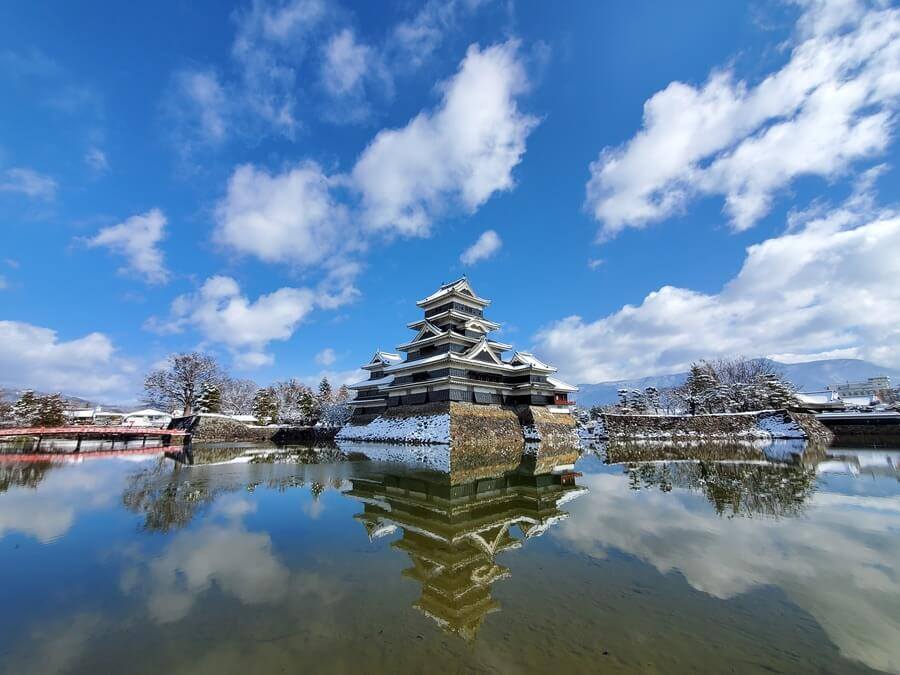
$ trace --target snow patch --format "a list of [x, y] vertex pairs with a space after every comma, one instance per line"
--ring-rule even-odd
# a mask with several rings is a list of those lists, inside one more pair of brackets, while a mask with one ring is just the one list
[[450, 414], [444, 413], [436, 415], [421, 415], [406, 417], [391, 417], [379, 416], [370, 422], [362, 425], [346, 424], [337, 435], [338, 440], [389, 441], [401, 443], [422, 444], [450, 444]]

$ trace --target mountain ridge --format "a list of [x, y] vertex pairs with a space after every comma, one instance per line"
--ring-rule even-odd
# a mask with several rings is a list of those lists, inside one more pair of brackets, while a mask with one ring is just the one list
[[[900, 370], [878, 365], [861, 359], [829, 359], [797, 363], [784, 363], [769, 359], [764, 359], [770, 363], [801, 391], [815, 391], [824, 389], [827, 385], [850, 381], [856, 381], [883, 375], [890, 377], [894, 387], [900, 385]], [[662, 375], [578, 385], [579, 389], [576, 400], [581, 407], [614, 403], [618, 400], [618, 390], [622, 388], [641, 389], [651, 386], [661, 389], [680, 385], [687, 376], [687, 371]]]

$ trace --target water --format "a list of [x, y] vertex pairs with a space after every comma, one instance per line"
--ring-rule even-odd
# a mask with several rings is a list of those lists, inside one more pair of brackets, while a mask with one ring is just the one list
[[[900, 672], [900, 452], [839, 449], [796, 457], [796, 449], [640, 446], [589, 449], [569, 471], [564, 458], [542, 457], [476, 480], [394, 462], [348, 461], [338, 452], [294, 449], [288, 461], [185, 466], [154, 458], [94, 459], [75, 464], [0, 463], [0, 671], [12, 673], [80, 673], [459, 672]], [[236, 453], [217, 450], [212, 459], [232, 459]]]

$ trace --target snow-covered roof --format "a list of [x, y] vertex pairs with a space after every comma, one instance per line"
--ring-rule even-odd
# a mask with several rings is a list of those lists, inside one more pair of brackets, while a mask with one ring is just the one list
[[444, 284], [436, 291], [424, 299], [417, 301], [417, 306], [424, 306], [454, 294], [461, 294], [467, 299], [484, 306], [490, 305], [490, 301], [477, 296], [469, 283], [468, 278], [464, 276], [454, 281]]
[[827, 391], [807, 392], [799, 392], [796, 394], [797, 398], [801, 403], [810, 404], [825, 404], [838, 402], [840, 399], [836, 392], [828, 390]]
[[257, 422], [258, 418], [251, 414], [232, 414], [234, 415], [227, 415], [232, 419], [239, 422]]
[[155, 409], [151, 409], [143, 409], [126, 413], [125, 413], [124, 417], [150, 417], [171, 416], [170, 413], [162, 411]]
[[577, 392], [578, 388], [563, 381], [557, 378], [548, 376], [546, 381], [553, 386], [555, 390], [559, 391], [570, 392]]
[[373, 366], [390, 365], [402, 361], [402, 357], [399, 354], [391, 353], [379, 350], [380, 351], [376, 351], [369, 363], [362, 367], [365, 369], [372, 369]]
[[364, 380], [348, 385], [348, 389], [358, 389], [376, 386], [388, 385], [392, 383], [394, 379], [394, 375], [387, 375], [383, 377], [375, 379]]
[[555, 371], [556, 369], [542, 361], [529, 352], [516, 351], [510, 361], [510, 363], [515, 365], [515, 361], [541, 369]]
[[77, 419], [92, 418], [95, 413], [95, 409], [91, 408], [92, 409], [68, 410], [64, 411], [65, 416]]

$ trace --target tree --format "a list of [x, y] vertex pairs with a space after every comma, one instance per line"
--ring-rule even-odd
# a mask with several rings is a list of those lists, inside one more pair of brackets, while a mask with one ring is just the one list
[[707, 407], [710, 403], [714, 392], [718, 384], [715, 374], [707, 362], [703, 361], [691, 364], [690, 371], [686, 380], [681, 386], [675, 389], [674, 394], [688, 412], [692, 415], [702, 412], [708, 412]]
[[342, 385], [334, 396], [329, 401], [325, 402], [319, 401], [321, 409], [321, 419], [327, 426], [334, 427], [339, 427], [344, 425], [350, 418], [352, 411], [349, 403], [350, 397], [350, 393], [346, 385]]
[[4, 399], [0, 399], [0, 427], [5, 426], [11, 426], [15, 424], [13, 413], [13, 405]]
[[64, 425], [66, 421], [64, 410], [64, 404], [60, 393], [38, 397], [37, 424], [43, 427], [58, 427]]
[[311, 397], [311, 392], [307, 386], [295, 378], [289, 380], [277, 382], [271, 386], [278, 403], [279, 421], [288, 424], [304, 424], [304, 413], [301, 409], [301, 401], [308, 392]]
[[12, 414], [16, 424], [28, 427], [35, 426], [54, 427], [64, 425], [66, 421], [62, 397], [58, 393], [44, 396], [36, 395], [32, 390], [26, 390], [12, 408]]
[[38, 398], [32, 390], [26, 390], [22, 394], [13, 407], [13, 417], [16, 424], [25, 427], [34, 426], [37, 424], [39, 404]]
[[203, 385], [219, 383], [223, 378], [222, 370], [216, 360], [210, 356], [195, 352], [175, 354], [170, 356], [165, 367], [150, 372], [145, 379], [144, 386], [146, 402], [153, 406], [169, 410], [181, 408], [185, 416], [192, 414], [197, 404]]
[[234, 415], [241, 414], [252, 414], [254, 398], [260, 387], [251, 380], [225, 377], [219, 385], [221, 397], [221, 410], [226, 413]]
[[299, 401], [299, 409], [303, 423], [311, 426], [316, 424], [319, 420], [321, 416], [321, 407], [319, 399], [315, 396], [309, 388], [305, 388], [302, 392]]
[[261, 424], [270, 424], [274, 422], [278, 419], [279, 413], [278, 399], [273, 388], [269, 388], [259, 389], [255, 394], [252, 408], [253, 414]]
[[323, 376], [319, 384], [318, 398], [321, 405], [324, 405], [328, 403], [332, 400], [332, 387], [326, 376]]
[[200, 412], [209, 413], [221, 413], [222, 409], [222, 396], [219, 386], [208, 381], [202, 385], [200, 394], [197, 401], [197, 406]]

